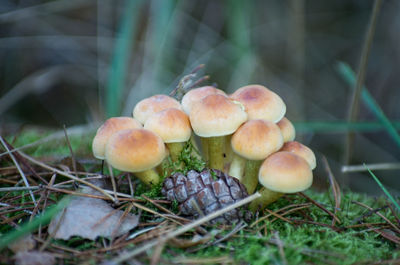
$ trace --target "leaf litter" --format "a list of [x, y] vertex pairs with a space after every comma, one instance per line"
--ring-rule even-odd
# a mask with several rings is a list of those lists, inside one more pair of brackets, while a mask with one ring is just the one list
[[[54, 238], [66, 240], [74, 236], [79, 236], [83, 238], [94, 240], [99, 237], [104, 237], [109, 239], [116, 236], [121, 236], [137, 226], [139, 221], [139, 216], [129, 213], [124, 216], [124, 211], [116, 209], [110, 206], [110, 204], [101, 199], [79, 196], [74, 196], [69, 204], [65, 209], [65, 213], [59, 213], [50, 223], [48, 230], [50, 234], [54, 234]], [[84, 187], [81, 191], [82, 193], [94, 195], [101, 195], [100, 193], [88, 187]]]

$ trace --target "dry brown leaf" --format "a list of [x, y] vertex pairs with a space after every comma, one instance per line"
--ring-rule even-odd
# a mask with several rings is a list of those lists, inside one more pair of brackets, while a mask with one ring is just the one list
[[23, 251], [25, 252], [21, 252], [17, 253], [14, 257], [15, 261], [15, 264], [20, 265], [51, 265], [55, 264], [56, 260], [54, 256], [50, 253], [46, 252], [32, 251]]
[[[105, 200], [86, 197], [77, 196], [73, 198], [66, 208], [64, 215], [61, 221], [60, 220], [62, 213], [58, 214], [51, 222], [48, 229], [49, 233], [53, 234], [55, 232], [54, 238], [66, 240], [73, 236], [78, 236], [93, 240], [100, 236], [108, 238], [122, 235], [137, 226], [138, 222], [138, 216], [128, 213], [121, 223], [120, 220], [124, 212], [113, 208]], [[82, 190], [83, 193], [97, 194], [87, 187]], [[56, 229], [59, 222], [60, 222], [58, 230]]]

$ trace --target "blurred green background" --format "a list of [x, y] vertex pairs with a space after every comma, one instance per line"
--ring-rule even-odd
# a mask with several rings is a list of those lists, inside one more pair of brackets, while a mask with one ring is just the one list
[[[334, 174], [341, 184], [354, 190], [375, 194], [382, 192], [367, 172], [341, 173], [348, 129], [356, 132], [350, 164], [397, 162], [400, 158], [400, 147], [367, 105], [360, 101], [358, 121], [369, 123], [347, 126], [346, 122], [355, 85], [350, 85], [339, 67], [341, 62], [348, 64], [357, 74], [361, 54], [375, 1], [359, 0], [321, 1], [315, 0], [227, 1], [115, 0], [59, 0], [51, 1], [29, 0], [1, 0], [0, 5], [0, 134], [14, 135], [23, 128], [38, 127], [61, 129], [64, 124], [68, 127], [92, 124], [96, 127], [109, 116], [130, 115], [133, 107], [139, 100], [157, 93], [169, 93], [176, 85], [181, 77], [200, 64], [206, 64], [202, 74], [211, 75], [207, 84], [213, 84], [229, 93], [243, 85], [255, 83], [264, 85], [279, 94], [287, 104], [287, 117], [295, 123], [298, 134], [297, 139], [312, 148], [317, 153], [318, 163], [315, 187], [321, 189], [327, 186], [327, 173], [321, 158], [327, 158]], [[390, 121], [400, 121], [400, 92], [399, 85], [400, 47], [400, 1], [384, 0], [379, 12], [366, 72], [365, 85]], [[399, 170], [385, 170], [375, 172], [393, 194], [399, 194], [400, 186]], [[395, 124], [398, 133], [400, 123]]]

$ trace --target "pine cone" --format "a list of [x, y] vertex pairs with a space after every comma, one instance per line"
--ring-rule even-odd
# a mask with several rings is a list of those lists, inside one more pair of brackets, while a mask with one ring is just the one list
[[[234, 203], [243, 198], [248, 196], [246, 189], [237, 179], [227, 175], [218, 170], [213, 170], [217, 178], [214, 180], [210, 170], [206, 169], [199, 173], [193, 170], [189, 171], [186, 176], [181, 173], [176, 173], [165, 179], [163, 184], [162, 193], [169, 200], [179, 202], [179, 208], [182, 214], [192, 217], [197, 218], [202, 215], [206, 215], [210, 213]], [[237, 208], [230, 211], [212, 220], [211, 223], [234, 223], [243, 219], [247, 221], [251, 219], [251, 213]]]

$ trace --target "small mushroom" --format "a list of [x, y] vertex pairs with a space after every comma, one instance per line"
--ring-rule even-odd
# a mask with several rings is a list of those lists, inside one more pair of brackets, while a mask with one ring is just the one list
[[160, 182], [159, 174], [153, 169], [161, 163], [166, 156], [166, 151], [165, 146], [161, 138], [151, 131], [143, 129], [129, 129], [120, 131], [111, 136], [107, 144], [105, 156], [108, 163], [115, 168], [122, 171], [132, 172], [143, 182], [148, 185], [154, 185]]
[[212, 86], [204, 86], [202, 87], [196, 88], [189, 91], [183, 96], [181, 102], [183, 110], [187, 115], [189, 115], [191, 110], [194, 103], [209, 95], [215, 94], [219, 94], [225, 96], [226, 96], [225, 92]]
[[203, 144], [207, 146], [209, 162], [209, 167], [220, 170], [224, 170], [224, 160], [227, 137], [235, 132], [239, 126], [247, 120], [247, 115], [241, 105], [234, 102], [225, 96], [217, 94], [213, 94], [203, 98], [199, 101], [194, 103], [189, 116], [192, 127], [196, 135], [200, 136]]
[[169, 96], [160, 94], [159, 95], [155, 95], [148, 98], [144, 99], [137, 103], [133, 110], [133, 117], [143, 124], [144, 124], [147, 119], [148, 118], [152, 115], [158, 112], [168, 108], [176, 108], [182, 110], [182, 108], [179, 102], [175, 99]]
[[121, 130], [127, 129], [142, 128], [142, 124], [133, 118], [129, 117], [114, 117], [107, 119], [104, 123], [97, 131], [92, 143], [92, 150], [95, 157], [99, 159], [104, 160], [105, 156], [105, 148], [108, 141], [111, 136], [115, 133]]
[[[258, 172], [261, 164], [264, 159], [281, 148], [283, 144], [283, 136], [278, 126], [272, 122], [264, 120], [250, 120], [240, 126], [236, 132], [232, 135], [231, 144], [234, 154], [232, 162], [230, 167], [229, 174], [230, 175], [239, 179], [243, 183], [246, 188], [248, 193], [250, 194], [254, 193], [258, 183]], [[242, 176], [244, 171], [244, 176]]]
[[281, 131], [283, 136], [284, 140], [285, 143], [291, 141], [293, 141], [295, 138], [296, 132], [295, 134], [295, 129], [292, 123], [285, 117], [283, 117], [277, 124]]
[[301, 157], [307, 161], [310, 166], [312, 170], [315, 169], [316, 165], [316, 158], [314, 153], [311, 149], [304, 145], [296, 141], [291, 141], [284, 144], [280, 151], [286, 151], [291, 152]]
[[248, 115], [248, 120], [258, 119], [262, 119], [274, 122], [278, 122], [284, 117], [286, 110], [286, 106], [282, 99], [275, 93], [263, 86], [259, 85], [249, 85], [240, 88], [236, 90], [233, 94], [231, 94], [230, 98], [243, 104]]
[[310, 167], [306, 160], [299, 156], [293, 153], [285, 151], [279, 151], [269, 156], [261, 165], [259, 173], [259, 183], [264, 187], [259, 190], [261, 197], [251, 202], [249, 207], [253, 212], [264, 209], [269, 204], [277, 200], [285, 193], [294, 193], [306, 190], [311, 186], [313, 178], [312, 172]]
[[178, 109], [173, 108], [169, 108], [154, 114], [147, 119], [144, 125], [144, 129], [150, 130], [160, 136], [167, 146], [169, 150], [171, 157], [173, 161], [177, 161], [180, 154], [184, 146], [184, 143], [190, 139], [191, 133], [191, 127], [189, 119], [187, 115], [182, 111]]

